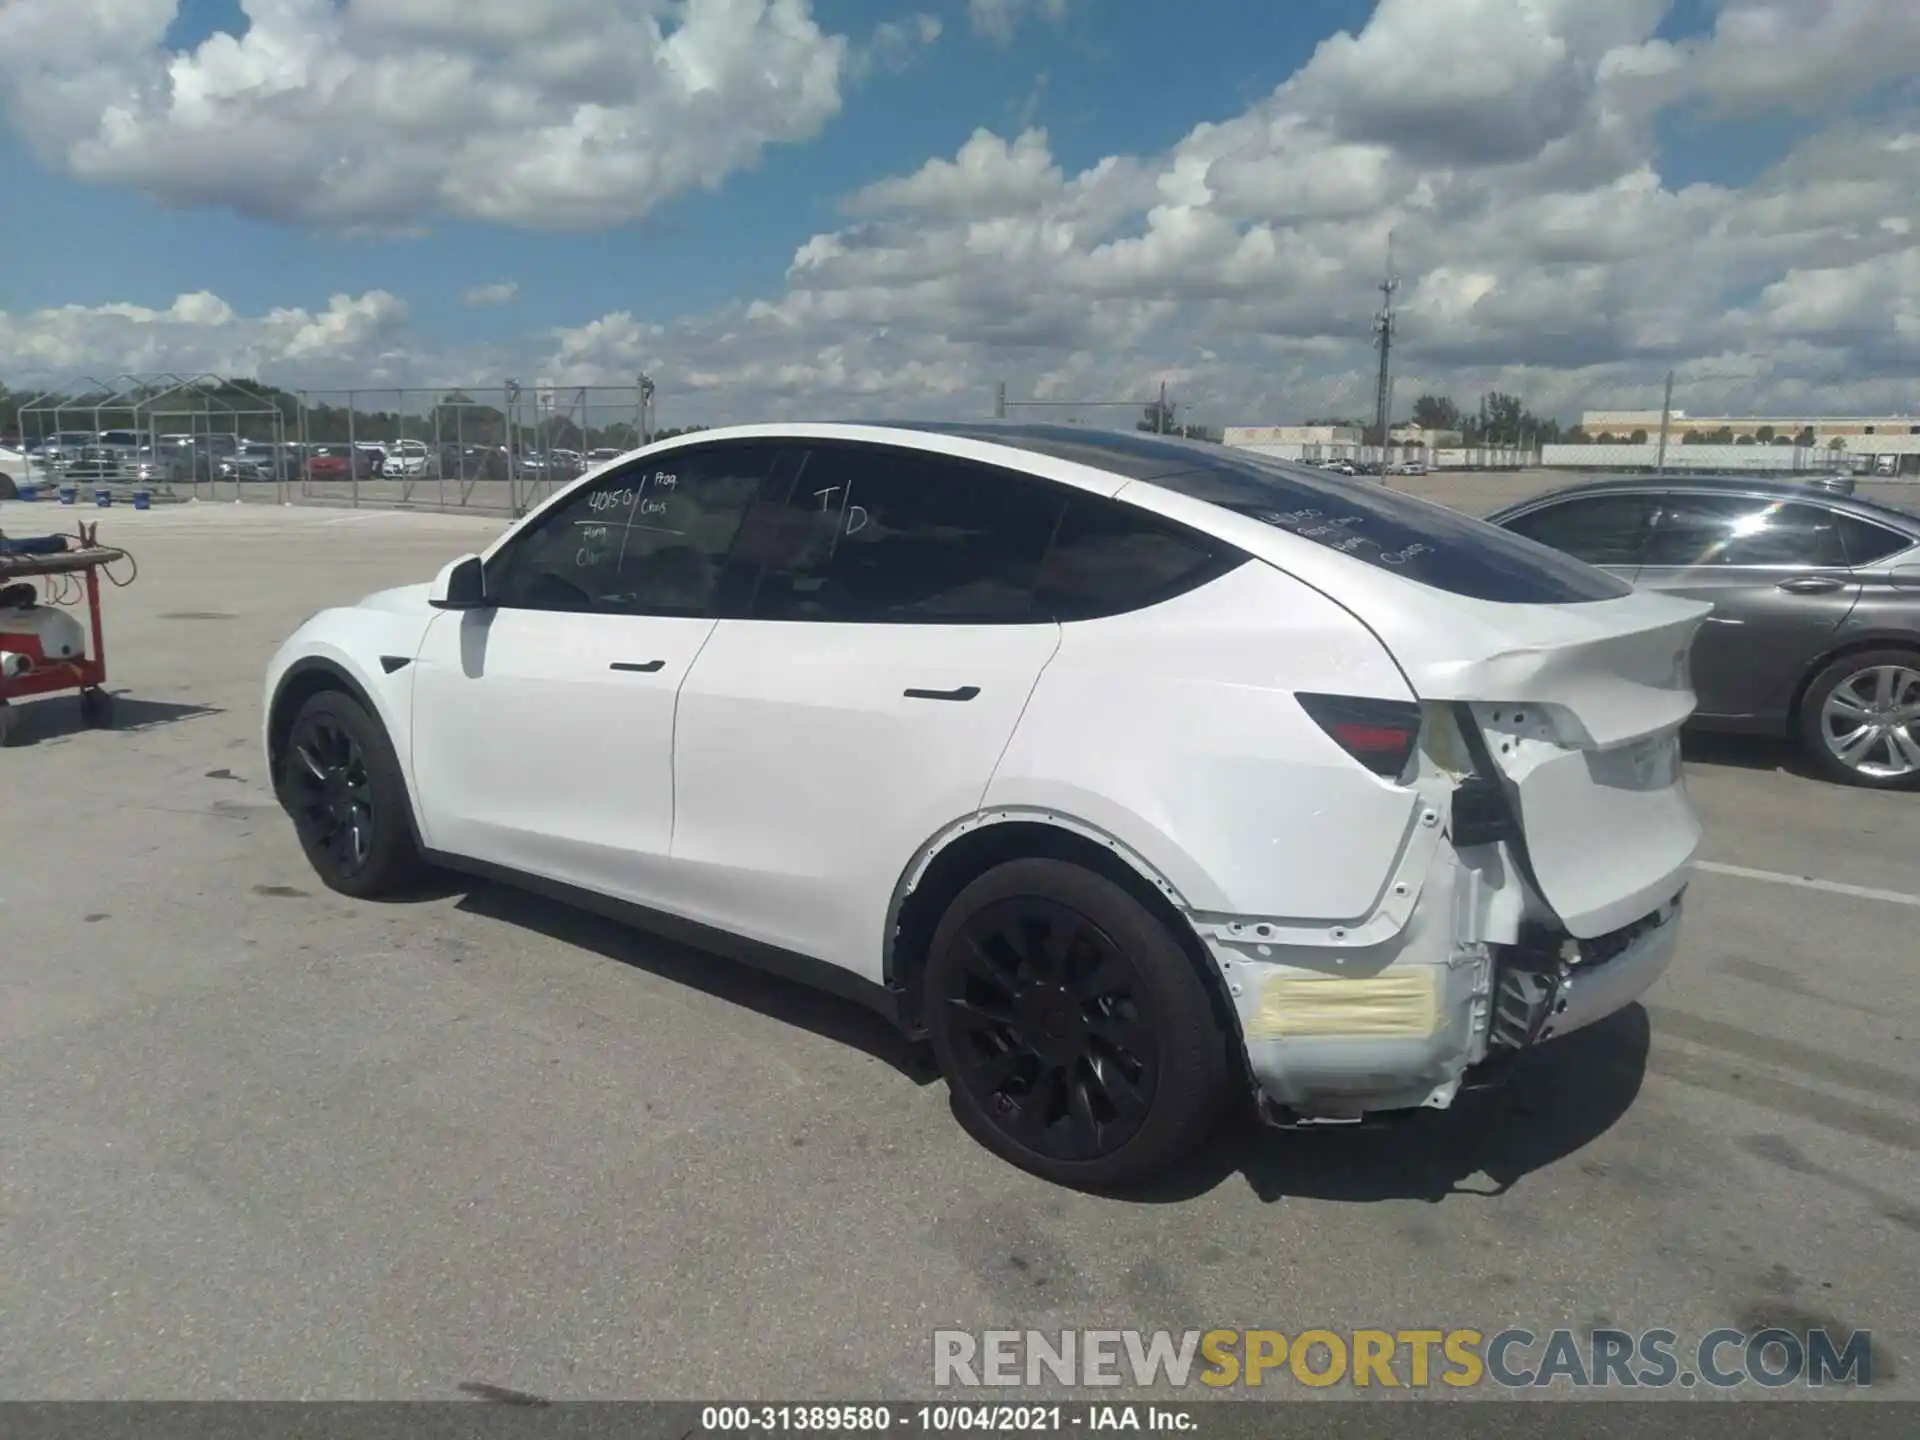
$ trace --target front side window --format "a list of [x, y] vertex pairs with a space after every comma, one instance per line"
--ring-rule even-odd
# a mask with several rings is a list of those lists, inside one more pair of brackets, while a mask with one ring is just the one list
[[721, 579], [742, 520], [783, 459], [783, 452], [768, 446], [732, 446], [659, 455], [628, 465], [569, 495], [493, 558], [487, 576], [488, 599], [506, 608], [687, 616], [718, 614]]
[[1606, 495], [1579, 497], [1545, 505], [1504, 522], [1506, 529], [1593, 565], [1634, 566], [1640, 563], [1645, 534], [1653, 511], [1653, 497], [1642, 495]]
[[761, 567], [753, 610], [758, 619], [848, 623], [1025, 623], [1037, 620], [1033, 599], [1043, 559], [1067, 503], [1067, 491], [1017, 475], [934, 455], [874, 446], [823, 446], [813, 450], [784, 504], [758, 510], [741, 538], [740, 557]]
[[1708, 567], [1844, 568], [1849, 562], [1834, 513], [1814, 505], [1750, 496], [1673, 494], [1665, 497], [1648, 543], [1647, 565], [1685, 568]]

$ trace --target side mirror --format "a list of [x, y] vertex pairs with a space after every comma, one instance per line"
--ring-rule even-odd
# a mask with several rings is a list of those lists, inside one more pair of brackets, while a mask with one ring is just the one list
[[439, 572], [430, 590], [428, 603], [439, 610], [469, 610], [483, 608], [488, 604], [485, 594], [483, 564], [479, 555], [469, 554], [451, 562]]

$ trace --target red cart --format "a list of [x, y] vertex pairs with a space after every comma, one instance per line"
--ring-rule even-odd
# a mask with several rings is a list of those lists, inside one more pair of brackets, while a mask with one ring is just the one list
[[88, 630], [84, 633], [61, 607], [37, 602], [29, 607], [0, 605], [0, 747], [9, 744], [16, 716], [10, 702], [20, 698], [71, 690], [77, 691], [81, 714], [87, 725], [103, 726], [112, 722], [112, 698], [104, 688], [107, 672], [101, 612], [100, 574], [103, 567], [128, 558], [125, 551], [98, 545], [94, 526], [79, 526], [80, 548], [55, 553], [0, 555], [0, 590], [28, 578], [79, 575], [86, 599]]

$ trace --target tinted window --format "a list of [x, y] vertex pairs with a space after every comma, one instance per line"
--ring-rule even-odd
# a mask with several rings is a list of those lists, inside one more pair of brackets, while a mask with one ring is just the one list
[[1645, 531], [1653, 510], [1653, 497], [1641, 495], [1605, 495], [1574, 498], [1541, 507], [1505, 522], [1505, 528], [1591, 564], [1627, 566], [1639, 564]]
[[1913, 546], [1916, 542], [1913, 538], [1851, 515], [1837, 512], [1835, 517], [1848, 563], [1855, 566], [1872, 564]]
[[1035, 597], [1036, 614], [1062, 620], [1088, 619], [1151, 606], [1214, 578], [1246, 558], [1218, 542], [1174, 526], [1145, 511], [1096, 496], [1074, 494], [1044, 560]]
[[1676, 494], [1665, 497], [1648, 544], [1646, 564], [1679, 567], [1722, 566], [1844, 567], [1847, 559], [1834, 513], [1813, 505], [1757, 497]]
[[1100, 468], [1116, 475], [1147, 481], [1257, 519], [1419, 583], [1477, 599], [1522, 603], [1567, 603], [1618, 598], [1632, 592], [1624, 582], [1481, 521], [1372, 483], [1349, 481], [1331, 474], [1223, 445], [1136, 433], [1093, 431], [1068, 426], [963, 424], [911, 426], [981, 440]]
[[488, 595], [503, 607], [671, 615], [717, 614], [719, 583], [742, 519], [781, 459], [778, 450], [763, 446], [738, 446], [667, 454], [626, 466], [573, 493], [494, 559], [487, 577]]
[[1066, 504], [1068, 491], [983, 467], [907, 451], [826, 446], [812, 452], [787, 501], [777, 512], [758, 512], [742, 540], [740, 556], [763, 565], [753, 611], [762, 618], [846, 622], [1019, 622], [1035, 620], [1033, 598], [1042, 562]]

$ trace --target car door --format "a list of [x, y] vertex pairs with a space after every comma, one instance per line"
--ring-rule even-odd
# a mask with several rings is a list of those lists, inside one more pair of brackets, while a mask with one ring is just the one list
[[751, 617], [720, 620], [682, 690], [675, 754], [674, 886], [690, 917], [878, 978], [886, 912], [895, 884], [917, 848], [948, 824], [975, 811], [1038, 677], [1058, 645], [1058, 626], [1032, 604], [1036, 577], [1069, 492], [1043, 482], [910, 450], [843, 444], [815, 446], [787, 496], [758, 510], [742, 536], [737, 558], [758, 568]]
[[1702, 718], [1774, 720], [1784, 715], [1793, 689], [1810, 661], [1828, 648], [1859, 600], [1861, 584], [1849, 565], [1833, 510], [1817, 503], [1774, 496], [1673, 490], [1663, 495], [1649, 537], [1638, 584], [1711, 603], [1715, 606], [1691, 648], [1693, 679]]
[[1657, 499], [1652, 492], [1612, 492], [1579, 494], [1548, 500], [1502, 521], [1503, 527], [1614, 574], [1629, 583], [1636, 582]]
[[595, 479], [541, 512], [487, 558], [485, 609], [442, 613], [430, 626], [416, 661], [413, 749], [415, 784], [432, 847], [641, 904], [659, 904], [673, 823], [673, 741], [677, 692], [729, 602], [727, 554], [750, 503], [782, 461], [782, 451], [763, 445], [712, 446], [646, 457]]

